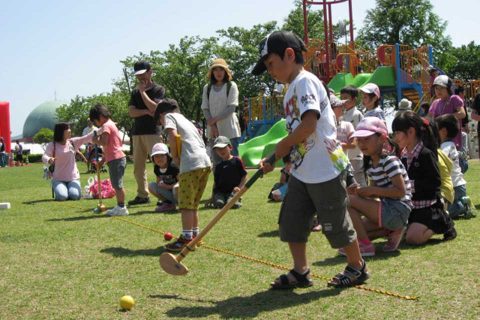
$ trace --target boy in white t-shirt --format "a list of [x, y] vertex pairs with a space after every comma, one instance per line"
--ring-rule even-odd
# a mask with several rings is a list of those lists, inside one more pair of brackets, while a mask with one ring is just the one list
[[202, 138], [194, 124], [181, 114], [177, 101], [173, 99], [165, 98], [157, 106], [154, 117], [156, 123], [163, 126], [168, 136], [168, 142], [173, 161], [179, 168], [179, 173], [178, 206], [181, 213], [182, 229], [181, 235], [175, 240], [165, 246], [166, 250], [172, 252], [179, 252], [200, 233], [198, 210], [199, 204], [206, 186], [211, 169], [211, 162], [206, 150], [206, 147]]
[[452, 161], [453, 164], [451, 172], [451, 176], [455, 194], [453, 203], [449, 205], [448, 210], [452, 219], [457, 219], [461, 217], [469, 218], [473, 216], [471, 199], [467, 195], [466, 184], [459, 162], [459, 153], [453, 140], [457, 135], [459, 131], [458, 125], [458, 121], [453, 114], [446, 114], [440, 116], [435, 119], [437, 125], [441, 144], [440, 148]]
[[[288, 191], [281, 209], [279, 220], [279, 230], [281, 240], [288, 243], [293, 260], [293, 268], [286, 274], [280, 276], [271, 285], [272, 289], [287, 289], [312, 286], [312, 282], [310, 278], [306, 252], [306, 246], [316, 211], [323, 231], [333, 248], [345, 248], [348, 264], [344, 270], [329, 281], [329, 286], [346, 287], [360, 284], [369, 278], [365, 262], [361, 257], [355, 231], [347, 211], [347, 195], [345, 187], [345, 177], [348, 160], [336, 140], [336, 131], [335, 120], [325, 88], [316, 76], [304, 70], [302, 51], [306, 50], [303, 41], [291, 32], [276, 31], [265, 38], [259, 45], [260, 57], [252, 72], [255, 76], [267, 71], [276, 81], [289, 84], [283, 103], [289, 135], [277, 144], [274, 157], [278, 160], [289, 153], [292, 163], [291, 176], [288, 183]], [[273, 167], [264, 158], [260, 164], [265, 173], [272, 171]]]

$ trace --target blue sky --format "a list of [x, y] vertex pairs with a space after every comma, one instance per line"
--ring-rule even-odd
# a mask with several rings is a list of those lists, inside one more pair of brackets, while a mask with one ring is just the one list
[[[85, 96], [111, 91], [113, 80], [122, 76], [122, 66], [119, 61], [128, 56], [153, 50], [165, 50], [169, 44], [177, 44], [180, 37], [198, 35], [202, 37], [213, 36], [217, 30], [233, 26], [249, 27], [275, 19], [280, 25], [293, 7], [293, 0], [225, 0], [221, 1], [205, 0], [140, 0], [136, 1], [112, 0], [53, 0], [39, 1], [35, 0], [13, 1], [0, 0], [0, 37], [1, 41], [0, 60], [0, 101], [10, 101], [12, 135], [16, 135], [22, 132], [24, 122], [30, 111], [43, 102], [54, 99], [68, 101], [76, 95]], [[475, 23], [478, 5], [476, 0], [461, 0], [462, 7], [453, 5], [451, 1], [433, 0], [434, 10], [441, 18], [448, 21], [446, 33], [452, 37], [454, 45], [467, 44], [478, 35], [478, 23]], [[367, 10], [375, 5], [375, 0], [353, 0], [353, 10], [354, 22], [357, 27], [361, 26]], [[346, 4], [334, 6], [334, 19], [346, 18], [348, 14]]]

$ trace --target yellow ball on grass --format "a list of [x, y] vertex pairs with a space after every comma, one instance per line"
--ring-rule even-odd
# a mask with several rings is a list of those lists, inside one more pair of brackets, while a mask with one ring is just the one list
[[120, 301], [120, 305], [122, 309], [129, 310], [131, 310], [135, 304], [135, 300], [130, 296], [128, 295], [124, 295], [126, 296], [121, 297]]

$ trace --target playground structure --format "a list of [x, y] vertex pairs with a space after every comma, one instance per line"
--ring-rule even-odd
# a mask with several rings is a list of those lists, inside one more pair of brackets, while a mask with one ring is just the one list
[[[307, 46], [307, 51], [304, 55], [304, 68], [313, 73], [338, 94], [340, 89], [348, 85], [352, 85], [358, 88], [369, 82], [376, 83], [381, 89], [382, 94], [393, 94], [398, 102], [403, 98], [409, 99], [417, 109], [422, 102], [431, 100], [430, 89], [433, 80], [428, 72], [433, 63], [432, 46], [425, 46], [414, 48], [399, 44], [387, 44], [379, 46], [375, 51], [356, 48], [353, 36], [352, 0], [331, 0], [313, 1], [303, 0], [304, 26], [304, 40]], [[263, 134], [283, 116], [282, 95], [266, 95], [262, 92], [259, 96], [247, 99], [245, 105], [247, 118], [246, 135], [249, 138]], [[335, 43], [333, 33], [332, 6], [344, 2], [348, 2], [349, 20], [349, 42], [342, 45]], [[324, 39], [310, 39], [308, 35], [308, 18], [307, 9], [308, 5], [322, 5], [324, 21]]]
[[[323, 0], [313, 1], [303, 0], [304, 28], [304, 41], [307, 47], [307, 51], [304, 55], [304, 68], [313, 73], [338, 94], [343, 87], [350, 85], [358, 88], [367, 83], [375, 83], [380, 87], [382, 96], [382, 106], [384, 96], [388, 95], [389, 100], [395, 99], [395, 106], [401, 99], [406, 98], [413, 103], [412, 109], [417, 111], [423, 102], [431, 103], [431, 88], [434, 78], [430, 73], [433, 63], [433, 48], [427, 45], [416, 48], [400, 44], [385, 44], [380, 46], [375, 50], [367, 50], [355, 47], [353, 31], [352, 0]], [[257, 137], [268, 131], [283, 115], [283, 109], [282, 105], [283, 95], [265, 95], [263, 91], [258, 97], [249, 98], [245, 100], [247, 120], [246, 133], [247, 138]], [[345, 40], [345, 44], [339, 44], [334, 41], [332, 15], [332, 5], [348, 2], [349, 20], [344, 25], [345, 36], [347, 39], [347, 25], [349, 25], [349, 41]], [[308, 16], [307, 7], [313, 5], [323, 5], [324, 39], [310, 39], [308, 33]], [[472, 99], [480, 88], [480, 80], [474, 80], [461, 84], [465, 89], [465, 99]], [[239, 149], [242, 157], [248, 145], [248, 141], [246, 146]], [[252, 143], [253, 148], [259, 148], [258, 143]]]

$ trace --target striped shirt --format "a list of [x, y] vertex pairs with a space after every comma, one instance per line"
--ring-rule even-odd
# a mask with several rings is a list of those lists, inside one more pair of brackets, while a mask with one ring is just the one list
[[400, 199], [392, 199], [395, 200], [399, 200], [408, 206], [412, 208], [411, 197], [412, 199], [412, 194], [410, 182], [408, 175], [402, 163], [398, 158], [394, 156], [388, 155], [381, 158], [377, 166], [373, 166], [372, 162], [370, 160], [370, 168], [367, 169], [367, 174], [369, 178], [373, 181], [374, 185], [378, 187], [385, 188], [393, 187], [392, 178], [398, 175], [402, 175], [404, 181], [405, 187], [405, 195]]

